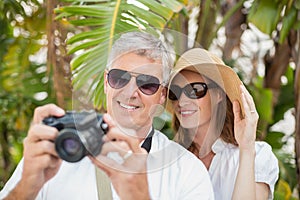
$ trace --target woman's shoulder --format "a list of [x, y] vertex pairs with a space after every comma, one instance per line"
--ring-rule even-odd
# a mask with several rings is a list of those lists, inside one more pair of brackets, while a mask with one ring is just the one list
[[[273, 176], [277, 176], [279, 169], [278, 164], [278, 160], [274, 153], [273, 154], [272, 148], [267, 142], [261, 141], [256, 141], [255, 144], [255, 152], [256, 150], [255, 159], [255, 166], [256, 176], [268, 176], [268, 174], [271, 178]], [[226, 158], [237, 163], [238, 163], [239, 157], [239, 150], [238, 146], [228, 143], [227, 143], [222, 140], [217, 140], [215, 144], [213, 146], [214, 151], [218, 154], [218, 150], [220, 152], [219, 154], [223, 159]]]
[[[236, 145], [228, 143], [224, 141], [220, 138], [213, 144], [212, 148], [215, 153], [222, 152], [222, 151], [239, 152], [239, 147]], [[269, 154], [273, 154], [272, 149], [272, 148], [267, 142], [261, 141], [256, 141], [255, 144], [256, 155], [258, 155], [263, 154], [261, 155]]]
[[[278, 170], [278, 160], [274, 153], [273, 154], [272, 148], [269, 144], [263, 141], [256, 141], [255, 144], [255, 167], [257, 172], [259, 173], [263, 173], [267, 171], [271, 172], [276, 174]], [[228, 160], [228, 162], [233, 162], [238, 165], [239, 159], [239, 155], [240, 151], [238, 146], [228, 143], [227, 143], [221, 139], [219, 139], [213, 144], [212, 148], [213, 152], [217, 155], [220, 160]]]
[[258, 150], [272, 150], [272, 147], [267, 142], [263, 141], [256, 141], [255, 144], [255, 148]]
[[274, 153], [273, 154], [272, 148], [268, 143], [261, 141], [259, 141], [255, 143], [255, 151], [256, 149], [255, 162], [256, 168], [261, 169], [263, 169], [260, 171], [267, 171], [274, 170], [276, 171], [278, 167], [278, 160]]
[[277, 163], [277, 159], [272, 150], [272, 147], [267, 143], [263, 141], [257, 141], [256, 143], [255, 141], [256, 158], [257, 159], [261, 160], [262, 161], [267, 160], [265, 159], [270, 160], [270, 159], [276, 161]]

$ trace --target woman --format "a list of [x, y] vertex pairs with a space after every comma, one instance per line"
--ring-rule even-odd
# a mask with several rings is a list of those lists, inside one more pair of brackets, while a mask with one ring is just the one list
[[278, 178], [279, 169], [277, 160], [268, 144], [264, 142], [255, 142], [258, 116], [253, 99], [240, 80], [235, 72], [229, 67], [224, 64], [219, 58], [205, 50], [199, 48], [195, 48], [184, 53], [179, 59], [174, 68], [170, 81], [168, 97], [172, 104], [167, 105], [172, 109], [174, 116], [174, 126], [176, 133], [175, 140], [197, 156], [202, 161], [209, 171], [214, 189], [215, 198], [220, 200], [233, 199], [273, 199], [274, 186]]

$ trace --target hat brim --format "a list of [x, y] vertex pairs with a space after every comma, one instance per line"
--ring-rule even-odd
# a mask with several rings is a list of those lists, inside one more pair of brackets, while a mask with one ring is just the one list
[[222, 61], [215, 57], [210, 53], [203, 49], [193, 49], [183, 54], [177, 62], [171, 74], [170, 80], [169, 84], [171, 84], [173, 80], [181, 71], [186, 70], [195, 72], [205, 76], [215, 82], [219, 87], [223, 89], [226, 94], [229, 98], [231, 102], [238, 101], [242, 110], [242, 114], [244, 117], [244, 109], [241, 98], [241, 91], [240, 87], [243, 83], [239, 78], [236, 72], [230, 67], [222, 63]]

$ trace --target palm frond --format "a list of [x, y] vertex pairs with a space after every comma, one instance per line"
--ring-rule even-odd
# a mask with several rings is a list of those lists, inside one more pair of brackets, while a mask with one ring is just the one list
[[117, 39], [119, 34], [130, 31], [146, 31], [154, 33], [157, 31], [162, 31], [174, 14], [180, 12], [183, 6], [180, 2], [173, 0], [165, 0], [161, 1], [151, 0], [134, 0], [130, 1], [118, 0], [111, 1], [97, 0], [78, 0], [74, 1], [68, 0], [62, 0], [65, 2], [72, 2], [72, 4], [67, 6], [61, 7], [56, 9], [57, 19], [66, 19], [70, 24], [83, 27], [84, 31], [76, 34], [68, 40], [69, 48], [69, 53], [77, 55], [73, 59], [71, 63], [73, 78], [73, 84], [75, 89], [79, 89], [91, 82], [88, 94], [96, 108], [100, 108], [104, 105], [105, 97], [102, 86], [103, 84], [103, 72], [105, 68], [108, 54], [115, 39]]

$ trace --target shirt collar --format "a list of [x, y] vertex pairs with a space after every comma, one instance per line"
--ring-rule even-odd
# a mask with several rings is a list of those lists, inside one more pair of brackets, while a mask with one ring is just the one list
[[212, 151], [217, 154], [218, 153], [223, 151], [226, 147], [226, 143], [220, 138], [218, 138], [214, 143], [212, 146]]
[[142, 148], [147, 149], [145, 150], [149, 153], [151, 149], [152, 143], [152, 137], [154, 133], [154, 128], [152, 127], [149, 134], [148, 134], [146, 138], [143, 142], [141, 146]]

